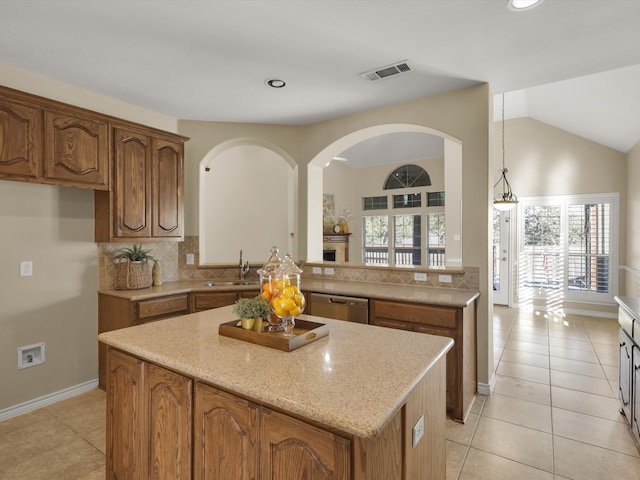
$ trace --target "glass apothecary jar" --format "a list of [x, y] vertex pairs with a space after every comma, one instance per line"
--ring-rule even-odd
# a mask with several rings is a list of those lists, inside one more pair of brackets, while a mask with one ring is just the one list
[[276, 271], [276, 292], [271, 301], [272, 310], [281, 321], [284, 331], [283, 335], [288, 336], [293, 336], [293, 329], [295, 325], [295, 317], [301, 314], [304, 310], [306, 305], [306, 301], [301, 289], [300, 275], [302, 271], [294, 262], [291, 255], [287, 254], [282, 264]]
[[[270, 251], [270, 256], [268, 260], [258, 272], [260, 280], [261, 296], [272, 305], [272, 302], [277, 292], [277, 282], [276, 273], [282, 265], [282, 260], [279, 256], [279, 251], [277, 246], [273, 246]], [[268, 324], [265, 328], [265, 332], [282, 332], [284, 328], [279, 317], [273, 311], [268, 319]]]

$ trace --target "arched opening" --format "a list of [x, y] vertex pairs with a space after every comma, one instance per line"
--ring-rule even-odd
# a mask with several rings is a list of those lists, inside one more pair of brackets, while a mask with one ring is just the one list
[[263, 262], [272, 246], [276, 245], [284, 252], [295, 254], [294, 246], [297, 193], [295, 189], [297, 169], [295, 163], [288, 154], [276, 146], [256, 139], [240, 138], [227, 141], [211, 149], [200, 163], [199, 176], [200, 190], [199, 194], [200, 264], [229, 264], [230, 259], [237, 258], [242, 249], [243, 259], [253, 263]]
[[[309, 262], [323, 261], [323, 170], [329, 161], [355, 145], [377, 137], [382, 137], [390, 133], [407, 132], [439, 137], [443, 146], [444, 187], [446, 191], [445, 215], [447, 219], [446, 238], [446, 253], [445, 266], [454, 267], [462, 266], [462, 224], [461, 220], [462, 210], [462, 146], [459, 140], [441, 132], [424, 126], [408, 124], [385, 124], [359, 130], [338, 139], [323, 149], [308, 165], [308, 212], [307, 235], [307, 258]], [[352, 239], [353, 244], [350, 248], [362, 248], [362, 235], [359, 219], [354, 219], [355, 225], [350, 226], [349, 231], [353, 232]]]

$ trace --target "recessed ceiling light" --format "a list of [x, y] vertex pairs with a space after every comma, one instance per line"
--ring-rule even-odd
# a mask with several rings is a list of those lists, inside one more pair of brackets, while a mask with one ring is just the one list
[[543, 0], [508, 0], [508, 9], [515, 11], [521, 11], [532, 8], [541, 4]]
[[273, 79], [269, 79], [265, 80], [265, 84], [273, 88], [282, 88], [286, 85], [285, 81], [279, 79], [271, 78]]

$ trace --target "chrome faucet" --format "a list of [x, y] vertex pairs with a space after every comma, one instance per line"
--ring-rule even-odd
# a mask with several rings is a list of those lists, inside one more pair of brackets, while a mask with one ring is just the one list
[[247, 260], [245, 264], [243, 264], [242, 252], [242, 248], [240, 251], [239, 266], [239, 280], [244, 281], [246, 276], [249, 271], [250, 267], [249, 264], [249, 260], [248, 262]]

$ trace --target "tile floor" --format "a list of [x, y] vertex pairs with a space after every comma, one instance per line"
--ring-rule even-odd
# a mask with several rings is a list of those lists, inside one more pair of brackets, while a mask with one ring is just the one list
[[[555, 317], [539, 313], [528, 313], [497, 306], [494, 312], [494, 342], [497, 373], [494, 393], [490, 397], [479, 396], [465, 425], [448, 420], [447, 437], [447, 480], [494, 479], [583, 480], [613, 478], [620, 480], [640, 480], [640, 455], [619, 411], [615, 393], [617, 389], [617, 322], [613, 320], [578, 316]], [[105, 394], [98, 389], [0, 423], [0, 480], [44, 479], [77, 480], [104, 479]]]

